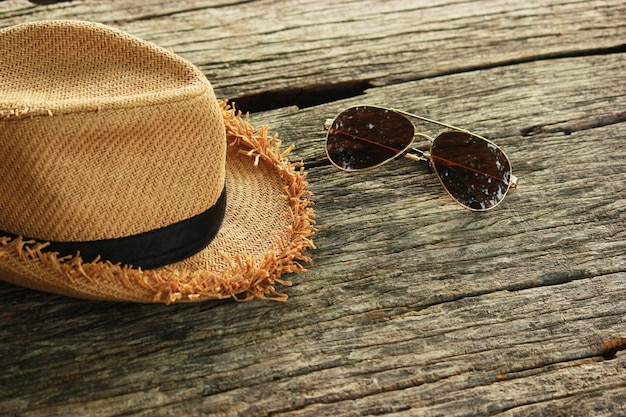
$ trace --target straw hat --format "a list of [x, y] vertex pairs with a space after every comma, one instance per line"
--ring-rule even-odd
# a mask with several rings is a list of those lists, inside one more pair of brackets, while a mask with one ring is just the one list
[[174, 54], [132, 36], [100, 24], [71, 21], [45, 21], [0, 29], [0, 156], [0, 279], [14, 284], [65, 295], [93, 299], [169, 303], [233, 297], [241, 301], [256, 298], [286, 299], [275, 287], [282, 274], [304, 271], [300, 263], [310, 261], [303, 253], [312, 246], [313, 214], [302, 165], [288, 162], [276, 136], [268, 137], [267, 128], [255, 129], [234, 108], [215, 98], [211, 85], [196, 67]]

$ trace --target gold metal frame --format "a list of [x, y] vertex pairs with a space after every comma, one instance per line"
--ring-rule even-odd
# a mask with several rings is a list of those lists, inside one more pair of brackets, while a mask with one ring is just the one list
[[[443, 127], [447, 129], [464, 133], [480, 139], [496, 147], [505, 157], [511, 168], [508, 187], [499, 201], [492, 206], [486, 209], [477, 209], [464, 205], [451, 194], [443, 184], [441, 177], [431, 159], [432, 145], [438, 136], [434, 137], [415, 131], [413, 138], [409, 144], [396, 155], [378, 164], [367, 168], [354, 170], [348, 170], [334, 163], [328, 154], [328, 146], [325, 146], [327, 157], [333, 166], [341, 170], [349, 172], [365, 172], [376, 168], [402, 156], [414, 161], [428, 162], [447, 194], [458, 204], [463, 207], [472, 211], [488, 211], [498, 206], [504, 199], [509, 191], [517, 188], [518, 178], [512, 174], [512, 169], [510, 161], [505, 152], [496, 144], [492, 141], [480, 135], [474, 133], [465, 129], [459, 128], [452, 125], [397, 109], [379, 106], [363, 105], [346, 108], [332, 119], [327, 119], [324, 124], [324, 130], [328, 131], [337, 117], [346, 110], [356, 107], [364, 107], [377, 108], [383, 110], [391, 111], [403, 116], [413, 124], [416, 131], [416, 126], [409, 118], [413, 118]], [[430, 141], [430, 148], [428, 152], [413, 147], [416, 138], [422, 138]], [[326, 137], [326, 142], [328, 139], [329, 131]]]

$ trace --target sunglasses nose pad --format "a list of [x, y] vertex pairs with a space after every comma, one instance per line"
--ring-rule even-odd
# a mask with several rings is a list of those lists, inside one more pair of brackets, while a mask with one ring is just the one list
[[328, 131], [331, 127], [334, 120], [335, 119], [326, 119], [323, 125], [323, 127], [324, 131]]
[[428, 167], [428, 174], [433, 174], [435, 172], [434, 169], [433, 165], [432, 160], [429, 160]]

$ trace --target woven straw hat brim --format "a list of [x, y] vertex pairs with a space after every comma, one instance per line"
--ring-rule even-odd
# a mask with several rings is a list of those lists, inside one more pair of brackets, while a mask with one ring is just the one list
[[249, 300], [256, 298], [286, 299], [286, 295], [276, 288], [277, 284], [290, 285], [289, 281], [281, 280], [281, 274], [301, 272], [305, 270], [301, 263], [311, 261], [305, 254], [306, 249], [315, 248], [311, 238], [315, 230], [311, 197], [301, 164], [291, 164], [286, 157], [291, 148], [282, 151], [277, 136], [269, 137], [267, 127], [255, 129], [225, 102], [220, 101], [225, 124], [228, 146], [226, 165], [227, 209], [220, 232], [207, 248], [185, 260], [153, 270], [144, 270], [103, 261], [83, 262], [79, 255], [60, 257], [55, 253], [45, 251], [46, 243], [0, 236], [0, 276], [3, 280], [31, 288], [70, 296], [101, 300], [171, 303], [230, 298]]

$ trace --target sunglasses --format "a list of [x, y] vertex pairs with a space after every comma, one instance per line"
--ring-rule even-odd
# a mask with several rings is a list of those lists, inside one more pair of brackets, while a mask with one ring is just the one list
[[[357, 106], [346, 109], [333, 119], [327, 120], [323, 127], [327, 130], [326, 143], [326, 152], [329, 160], [336, 167], [344, 171], [357, 172], [373, 169], [401, 156], [416, 161], [424, 161], [429, 163], [447, 193], [461, 206], [474, 211], [485, 211], [496, 207], [504, 198], [509, 190], [516, 188], [518, 179], [512, 175], [510, 161], [499, 147], [487, 139], [466, 130], [399, 110], [372, 106]], [[449, 129], [434, 138], [416, 131], [415, 124], [408, 118], [413, 118]], [[412, 147], [414, 140], [419, 137], [430, 141], [430, 150], [426, 152]]]

